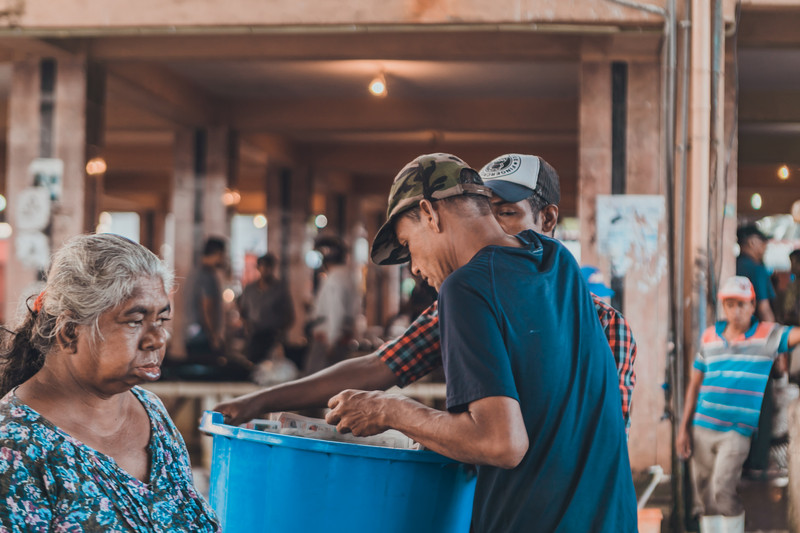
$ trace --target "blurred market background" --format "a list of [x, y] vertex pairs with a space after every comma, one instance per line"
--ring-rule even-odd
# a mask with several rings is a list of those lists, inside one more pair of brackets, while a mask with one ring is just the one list
[[[368, 261], [369, 242], [384, 219], [388, 189], [397, 170], [418, 154], [441, 151], [457, 154], [477, 169], [499, 154], [514, 152], [540, 154], [559, 171], [562, 191], [558, 235], [582, 264], [597, 265], [616, 292], [613, 303], [629, 319], [639, 346], [630, 445], [631, 465], [645, 487], [656, 465], [666, 473], [658, 489], [666, 517], [664, 527], [680, 528], [685, 471], [673, 454], [673, 428], [680, 410], [685, 379], [701, 331], [715, 316], [718, 283], [735, 271], [737, 225], [754, 222], [771, 237], [765, 261], [780, 292], [790, 280], [788, 255], [800, 242], [800, 0], [413, 0], [298, 2], [139, 0], [1, 0], [0, 13], [0, 208], [0, 314], [11, 323], [23, 297], [35, 293], [50, 252], [72, 235], [87, 231], [111, 231], [141, 242], [169, 262], [183, 281], [198, 261], [206, 237], [222, 236], [228, 244], [225, 284], [227, 354], [234, 359], [244, 348], [235, 302], [245, 284], [257, 278], [256, 258], [269, 251], [278, 258], [278, 274], [290, 287], [297, 317], [283, 344], [284, 361], [302, 362], [308, 341], [308, 310], [320, 281], [322, 257], [314, 245], [321, 236], [335, 236], [347, 243], [350, 270], [358, 281], [360, 311], [351, 353], [366, 354], [398, 331], [391, 328], [416, 286], [404, 267], [378, 267]], [[200, 370], [155, 385], [187, 429], [187, 439], [201, 454], [192, 434], [197, 408], [257, 387], [254, 383], [222, 381]], [[786, 530], [787, 488], [754, 489], [781, 511], [757, 504], [771, 524], [753, 526], [759, 529]], [[182, 299], [178, 290], [169, 363], [185, 361]], [[287, 379], [294, 370], [281, 363], [260, 376], [264, 381]], [[410, 393], [436, 406], [443, 389], [431, 386]]]

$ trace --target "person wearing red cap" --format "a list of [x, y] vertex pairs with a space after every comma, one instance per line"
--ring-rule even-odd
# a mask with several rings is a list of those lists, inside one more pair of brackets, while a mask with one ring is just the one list
[[676, 441], [677, 454], [685, 460], [691, 457], [695, 500], [695, 513], [701, 516], [701, 531], [744, 531], [744, 511], [736, 489], [750, 446], [751, 438], [758, 426], [759, 415], [768, 377], [776, 358], [800, 342], [800, 329], [769, 322], [760, 322], [756, 316], [756, 294], [749, 279], [742, 276], [735, 276], [726, 280], [719, 292], [724, 318], [704, 332], [686, 395], [684, 411]]

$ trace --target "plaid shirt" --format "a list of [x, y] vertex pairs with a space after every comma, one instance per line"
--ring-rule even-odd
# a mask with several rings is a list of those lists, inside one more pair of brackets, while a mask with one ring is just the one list
[[[402, 388], [429, 373], [442, 362], [441, 357], [440, 330], [438, 326], [438, 302], [434, 302], [409, 327], [402, 336], [386, 343], [379, 348], [376, 354], [390, 369], [396, 376]], [[619, 386], [622, 402], [622, 412], [627, 432], [630, 425], [630, 413], [631, 399], [636, 379], [633, 367], [635, 361], [637, 349], [630, 327], [623, 316], [592, 293], [597, 313], [615, 360], [619, 377]]]

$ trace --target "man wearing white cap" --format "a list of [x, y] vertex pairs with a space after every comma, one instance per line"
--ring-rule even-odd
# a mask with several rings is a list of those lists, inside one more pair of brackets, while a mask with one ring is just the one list
[[[485, 165], [479, 173], [485, 184], [493, 193], [491, 200], [493, 214], [506, 232], [512, 235], [531, 229], [552, 238], [558, 220], [560, 196], [560, 179], [555, 169], [540, 156], [510, 153], [500, 156]], [[584, 267], [580, 271], [589, 288], [595, 307], [617, 367], [623, 416], [627, 433], [630, 427], [631, 400], [636, 379], [634, 369], [637, 347], [628, 322], [618, 311], [601, 299], [614, 293], [601, 283], [593, 283], [592, 278], [602, 277], [598, 269], [594, 267]]]
[[[440, 337], [438, 307], [435, 301], [409, 327], [403, 335], [384, 344], [374, 353], [346, 360], [311, 376], [263, 390], [221, 403], [214, 409], [226, 415], [226, 422], [238, 425], [266, 412], [324, 406], [330, 397], [345, 389], [384, 390], [395, 385], [405, 387], [441, 365]], [[493, 159], [480, 172], [481, 178], [494, 195], [491, 200], [493, 214], [506, 233], [513, 235], [530, 229], [552, 238], [558, 220], [560, 196], [560, 179], [554, 168], [537, 155], [506, 154]], [[635, 380], [634, 365], [637, 347], [628, 323], [620, 313], [593, 294], [592, 299], [617, 367], [623, 419], [627, 433], [630, 426], [630, 406]]]
[[718, 294], [725, 318], [704, 332], [686, 393], [684, 413], [676, 440], [677, 453], [685, 460], [691, 456], [695, 499], [695, 513], [701, 516], [701, 531], [744, 532], [744, 510], [736, 489], [750, 446], [750, 440], [757, 427], [766, 384], [775, 359], [800, 342], [800, 329], [769, 322], [761, 322], [755, 317], [756, 297], [751, 280], [742, 276], [735, 276], [726, 280]]

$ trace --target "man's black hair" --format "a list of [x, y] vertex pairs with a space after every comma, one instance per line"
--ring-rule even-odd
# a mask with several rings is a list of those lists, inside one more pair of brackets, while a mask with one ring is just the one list
[[765, 242], [770, 239], [764, 233], [760, 231], [756, 225], [752, 224], [748, 224], [740, 227], [737, 230], [737, 241], [740, 246], [744, 245], [751, 237], [756, 237]]
[[550, 205], [542, 196], [536, 193], [532, 193], [527, 199], [530, 206], [533, 219], [536, 222], [542, 210], [548, 205]]
[[341, 238], [334, 236], [327, 235], [318, 238], [315, 242], [315, 247], [323, 256], [323, 260], [326, 265], [333, 265], [344, 264], [346, 261], [347, 252], [345, 243]]
[[220, 252], [225, 253], [226, 245], [224, 240], [220, 238], [216, 237], [211, 237], [206, 240], [203, 251], [203, 256], [208, 256], [213, 255]]
[[274, 267], [277, 261], [275, 255], [270, 253], [260, 256], [257, 260], [257, 266]]

